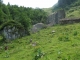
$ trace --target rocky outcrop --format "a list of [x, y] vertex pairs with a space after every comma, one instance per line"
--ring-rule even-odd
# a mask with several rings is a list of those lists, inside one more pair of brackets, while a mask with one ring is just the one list
[[25, 36], [25, 30], [21, 30], [14, 26], [15, 27], [7, 26], [5, 27], [4, 28], [2, 32], [4, 36], [7, 40], [11, 40], [22, 37], [23, 36]]
[[31, 29], [31, 33], [33, 33], [37, 32], [42, 29], [46, 27], [43, 23], [38, 23], [34, 25], [33, 25]]
[[7, 40], [13, 40], [17, 38], [20, 38], [26, 35], [27, 35], [25, 29], [20, 23], [12, 21], [11, 21], [4, 23], [0, 28], [1, 33], [0, 34]]
[[50, 27], [51, 26], [53, 25], [58, 24], [60, 19], [65, 18], [65, 11], [63, 10], [58, 10], [60, 11], [55, 12], [48, 16], [47, 23]]

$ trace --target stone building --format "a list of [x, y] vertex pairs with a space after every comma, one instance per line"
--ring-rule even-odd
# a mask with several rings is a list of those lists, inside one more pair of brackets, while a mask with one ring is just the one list
[[60, 24], [67, 24], [78, 23], [80, 22], [80, 18], [63, 18], [65, 19], [60, 19], [59, 23], [60, 21]]
[[57, 24], [59, 24], [59, 20], [63, 18], [65, 18], [65, 11], [63, 10], [58, 10], [60, 11], [55, 12], [48, 16], [47, 23], [47, 24], [51, 26]]

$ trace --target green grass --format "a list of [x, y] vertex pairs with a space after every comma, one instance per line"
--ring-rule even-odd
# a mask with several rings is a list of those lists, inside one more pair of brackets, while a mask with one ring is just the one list
[[[0, 60], [80, 60], [80, 23], [75, 24], [66, 25], [60, 26], [62, 25], [58, 26], [49, 27], [45, 29], [44, 29], [37, 33], [33, 34], [32, 34], [29, 36], [24, 37], [20, 39], [18, 39], [11, 41], [8, 43], [1, 43], [0, 46]], [[5, 45], [6, 46], [8, 46], [8, 50], [4, 50]], [[36, 44], [36, 46], [32, 46], [32, 44]], [[52, 33], [52, 31], [55, 31], [55, 33]], [[32, 38], [32, 42], [30, 41]]]
[[44, 11], [47, 12], [48, 16], [49, 15], [53, 13], [52, 11], [52, 8], [43, 8]]
[[66, 17], [72, 18], [73, 16], [73, 18], [76, 17], [80, 17], [80, 6], [75, 6], [77, 7], [72, 7], [67, 11], [66, 12]]

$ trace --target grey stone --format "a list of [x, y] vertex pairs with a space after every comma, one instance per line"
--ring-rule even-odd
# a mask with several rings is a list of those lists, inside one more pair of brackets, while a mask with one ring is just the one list
[[31, 29], [31, 33], [33, 33], [37, 32], [42, 29], [46, 27], [43, 23], [38, 23], [34, 25], [33, 25]]
[[52, 32], [53, 33], [55, 33], [54, 29]]
[[68, 18], [60, 19], [60, 24], [67, 24], [78, 23], [80, 22], [80, 18], [74, 17], [76, 18]]
[[4, 26], [3, 32], [2, 32], [4, 36], [7, 40], [11, 40], [21, 37], [25, 35], [25, 30], [21, 31], [21, 30], [14, 26], [15, 27], [10, 28], [10, 26], [6, 26], [5, 28]]
[[47, 22], [48, 26], [52, 26], [56, 24], [59, 24], [59, 20], [63, 18], [65, 18], [65, 11], [64, 10], [60, 10], [56, 12], [55, 12], [48, 16]]

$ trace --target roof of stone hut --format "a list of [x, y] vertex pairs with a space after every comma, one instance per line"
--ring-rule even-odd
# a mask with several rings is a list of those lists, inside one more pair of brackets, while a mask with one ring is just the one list
[[60, 19], [60, 21], [69, 21], [76, 20], [80, 20], [80, 18], [63, 18], [65, 19]]

